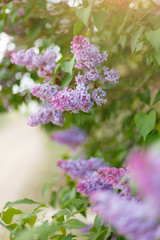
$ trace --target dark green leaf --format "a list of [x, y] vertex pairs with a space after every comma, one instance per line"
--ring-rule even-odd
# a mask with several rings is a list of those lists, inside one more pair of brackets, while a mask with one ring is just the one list
[[153, 104], [155, 104], [160, 101], [160, 90], [159, 90], [156, 95], [155, 100], [154, 98]]

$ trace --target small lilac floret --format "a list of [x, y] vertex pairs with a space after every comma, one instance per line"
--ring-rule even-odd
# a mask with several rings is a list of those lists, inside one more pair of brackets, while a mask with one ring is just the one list
[[101, 89], [103, 88], [98, 88], [93, 91], [92, 92], [92, 98], [96, 103], [98, 106], [102, 106], [101, 105], [106, 103], [107, 101], [106, 97], [106, 93]]
[[76, 36], [71, 43], [72, 44], [71, 49], [71, 51], [74, 55], [76, 59], [76, 63], [75, 67], [79, 69], [87, 70], [91, 68], [93, 68], [93, 70], [96, 66], [100, 66], [103, 62], [107, 60], [107, 54], [105, 51], [101, 54], [99, 50], [96, 50], [95, 46], [89, 43], [87, 39], [86, 39], [82, 36]]
[[93, 105], [93, 102], [91, 102], [91, 98], [90, 94], [85, 86], [81, 84], [82, 85], [78, 84], [76, 88], [77, 89], [73, 89], [65, 88], [64, 90], [60, 90], [57, 95], [53, 96], [52, 101], [53, 106], [57, 109], [63, 111], [71, 111], [74, 113], [78, 113], [79, 111], [88, 112], [90, 111]]
[[46, 103], [51, 103], [52, 101], [52, 97], [58, 93], [59, 87], [56, 85], [51, 85], [47, 83], [42, 83], [44, 84], [37, 84], [33, 87], [31, 91], [32, 95], [42, 99], [46, 101]]
[[105, 183], [106, 182], [102, 180], [98, 177], [98, 173], [97, 172], [93, 172], [93, 173], [89, 175], [87, 179], [80, 180], [78, 184], [76, 185], [77, 189], [77, 192], [81, 192], [79, 193], [90, 196], [93, 192], [98, 191], [105, 191], [112, 190], [112, 185]]
[[102, 83], [109, 82], [117, 83], [119, 81], [120, 77], [118, 72], [113, 69], [108, 70], [110, 69], [107, 67], [103, 67], [103, 75], [101, 75], [100, 80]]
[[62, 126], [63, 126], [64, 122], [63, 116], [61, 111], [59, 111], [53, 108], [53, 106], [48, 104], [49, 105], [45, 105], [36, 112], [32, 114], [29, 118], [28, 123], [29, 126], [37, 126], [39, 124], [45, 124], [51, 122], [55, 125]]

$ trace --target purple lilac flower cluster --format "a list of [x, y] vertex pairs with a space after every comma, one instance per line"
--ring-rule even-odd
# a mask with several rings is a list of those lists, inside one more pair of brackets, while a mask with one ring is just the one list
[[77, 191], [83, 194], [87, 195], [91, 195], [92, 192], [101, 190], [105, 191], [106, 190], [111, 190], [116, 189], [120, 190], [120, 195], [125, 198], [129, 199], [131, 198], [131, 194], [129, 186], [127, 185], [128, 181], [128, 180], [120, 184], [120, 181], [124, 178], [122, 177], [126, 176], [127, 171], [124, 169], [109, 168], [107, 163], [103, 163], [103, 159], [95, 158], [94, 159], [93, 157], [88, 160], [81, 159], [75, 160], [69, 159], [71, 160], [62, 160], [58, 161], [58, 166], [61, 170], [69, 175], [73, 178], [79, 178], [81, 179], [77, 185]]
[[39, 124], [45, 124], [51, 122], [55, 125], [62, 126], [63, 126], [64, 122], [64, 120], [61, 112], [53, 108], [53, 106], [49, 104], [45, 104], [45, 105], [41, 107], [38, 111], [30, 115], [29, 119], [28, 120], [28, 125], [31, 126], [37, 126]]
[[79, 193], [90, 196], [93, 192], [98, 191], [104, 191], [113, 190], [112, 185], [108, 184], [104, 181], [100, 179], [97, 172], [95, 171], [86, 179], [80, 180], [78, 184], [76, 185], [77, 189], [77, 192], [81, 192]]
[[11, 62], [16, 64], [19, 65], [26, 66], [26, 68], [30, 71], [34, 70], [34, 69], [38, 68], [37, 73], [39, 77], [41, 77], [45, 78], [46, 81], [51, 80], [53, 77], [53, 71], [56, 66], [56, 62], [55, 61], [57, 56], [53, 48], [48, 48], [42, 56], [42, 54], [38, 54], [32, 49], [25, 50], [21, 50], [17, 52], [12, 52], [11, 57]]
[[69, 175], [73, 178], [86, 178], [90, 176], [94, 172], [99, 169], [104, 167], [109, 164], [105, 164], [103, 161], [103, 159], [95, 158], [92, 157], [88, 160], [83, 159], [73, 160], [72, 159], [66, 160], [60, 160], [57, 165], [61, 170]]
[[77, 191], [81, 193], [81, 194], [90, 195], [91, 195], [92, 192], [101, 190], [105, 191], [106, 190], [112, 190], [114, 189], [119, 190], [119, 193], [123, 198], [130, 199], [132, 198], [132, 196], [129, 185], [128, 184], [129, 179], [125, 180], [122, 184], [121, 181], [126, 175], [126, 170], [121, 168], [121, 169], [106, 167], [96, 171], [86, 179], [81, 179], [77, 185]]
[[98, 175], [100, 179], [107, 183], [112, 185], [114, 189], [120, 188], [118, 189], [123, 189], [123, 188], [126, 184], [127, 182], [128, 184], [129, 179], [125, 180], [124, 182], [120, 184], [120, 181], [126, 176], [127, 172], [124, 168], [120, 168], [120, 169], [114, 167], [112, 168], [108, 167], [103, 169], [98, 170]]
[[63, 90], [59, 91], [57, 95], [52, 98], [52, 103], [55, 108], [62, 111], [71, 111], [77, 114], [79, 111], [88, 112], [90, 111], [94, 104], [94, 102], [99, 106], [107, 102], [106, 95], [105, 91], [100, 86], [104, 84], [107, 81], [116, 83], [119, 79], [119, 75], [118, 72], [112, 69], [110, 71], [108, 67], [103, 67], [103, 74], [100, 70], [100, 67], [104, 61], [107, 61], [107, 54], [104, 50], [101, 54], [99, 50], [96, 50], [95, 46], [89, 43], [87, 39], [82, 36], [76, 36], [72, 42], [71, 51], [74, 55], [76, 61], [75, 68], [80, 69], [82, 73], [80, 73], [75, 77], [76, 85], [75, 89], [66, 88]]
[[85, 112], [89, 112], [91, 109], [93, 105], [93, 102], [91, 102], [91, 97], [84, 85], [77, 85], [76, 89], [72, 89], [66, 88], [64, 90], [60, 90], [57, 95], [55, 95], [52, 99], [52, 103], [55, 108], [62, 111], [71, 111], [74, 113], [78, 113], [80, 110]]
[[76, 147], [80, 144], [84, 142], [86, 139], [86, 133], [83, 131], [75, 127], [70, 127], [72, 128], [62, 131], [58, 131], [52, 134], [51, 138], [52, 140], [57, 142], [61, 144], [65, 144], [71, 147], [71, 148], [75, 148]]
[[133, 200], [135, 199], [129, 200], [125, 199], [112, 192], [112, 193], [108, 191], [104, 192], [99, 192], [93, 193], [91, 198], [94, 204], [93, 208], [96, 213], [100, 214], [105, 221], [113, 226], [117, 231], [120, 235], [124, 235], [130, 240], [156, 240], [160, 238], [160, 222], [159, 224], [160, 211], [159, 207], [160, 201], [160, 190], [159, 186], [160, 182], [160, 152], [154, 149], [143, 153], [139, 151], [131, 155], [129, 159], [129, 163], [132, 174], [142, 195], [143, 195], [143, 200], [139, 201]]
[[[50, 83], [37, 84], [31, 91], [32, 95], [40, 98], [45, 101], [45, 105], [36, 113], [31, 116], [28, 123], [31, 126], [36, 126], [39, 122], [44, 124], [50, 121], [57, 124], [61, 126], [63, 122], [62, 119], [62, 115], [64, 111], [71, 111], [74, 113], [78, 113], [79, 111], [88, 112], [90, 111], [94, 104], [94, 102], [99, 106], [107, 102], [105, 90], [104, 92], [103, 88], [103, 84], [107, 81], [116, 83], [119, 78], [118, 72], [112, 69], [110, 71], [108, 67], [103, 67], [103, 71], [100, 70], [101, 64], [107, 61], [107, 54], [104, 50], [101, 54], [99, 50], [96, 50], [95, 46], [89, 43], [89, 41], [82, 36], [76, 36], [72, 42], [71, 51], [74, 55], [76, 62], [75, 67], [82, 71], [75, 77], [76, 85], [73, 89], [71, 88], [65, 88], [63, 91], [60, 87], [51, 85]], [[11, 57], [12, 63], [19, 64], [26, 67], [29, 71], [31, 71], [38, 68], [37, 72], [39, 77], [43, 77], [47, 82], [53, 78], [53, 70], [56, 66], [56, 54], [52, 48], [48, 48], [43, 55], [35, 53], [33, 49], [26, 50], [21, 50], [17, 52], [12, 52]]]
[[61, 111], [54, 108], [51, 104], [52, 97], [58, 92], [59, 88], [57, 85], [51, 85], [48, 83], [44, 83], [42, 84], [36, 84], [31, 91], [32, 95], [44, 100], [44, 105], [36, 112], [31, 115], [28, 121], [28, 125], [32, 126], [36, 126], [39, 124], [45, 124], [51, 122], [55, 125], [62, 126], [63, 126], [64, 122], [63, 115]]
[[47, 83], [42, 83], [44, 84], [37, 84], [33, 87], [31, 91], [32, 95], [37, 97], [45, 101], [45, 102], [50, 104], [52, 100], [52, 97], [58, 93], [59, 89], [60, 88], [56, 85], [51, 85]]

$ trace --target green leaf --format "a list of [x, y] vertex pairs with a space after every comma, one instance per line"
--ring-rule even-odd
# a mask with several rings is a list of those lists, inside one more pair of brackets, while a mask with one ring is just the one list
[[84, 199], [72, 199], [70, 202], [74, 207], [79, 208], [83, 206], [85, 204], [86, 200]]
[[71, 76], [70, 73], [66, 73], [63, 78], [62, 81], [62, 89], [65, 89], [63, 88], [68, 87], [73, 78], [73, 74], [74, 76], [73, 72]]
[[12, 233], [12, 229], [6, 225], [1, 221], [0, 222], [1, 227], [2, 226]]
[[104, 10], [102, 10], [98, 12], [94, 12], [93, 15], [93, 22], [96, 27], [98, 30], [98, 31], [102, 30], [103, 26], [106, 21], [108, 16], [106, 11]]
[[67, 220], [64, 224], [64, 226], [68, 229], [76, 229], [87, 228], [89, 227], [84, 224], [84, 223], [77, 219], [71, 219]]
[[50, 201], [49, 204], [53, 207], [55, 207], [56, 201], [56, 192], [54, 190], [51, 195]]
[[82, 21], [78, 19], [75, 23], [73, 29], [73, 38], [78, 34], [80, 33], [84, 25]]
[[149, 105], [150, 103], [150, 90], [147, 88], [143, 94], [138, 94], [138, 96], [140, 99], [142, 101]]
[[56, 69], [55, 67], [54, 72], [53, 83], [54, 85], [57, 75], [57, 74], [61, 66], [60, 64], [57, 64]]
[[97, 230], [99, 229], [102, 221], [100, 217], [97, 215], [94, 220], [94, 225]]
[[[20, 204], [42, 204], [40, 203], [27, 198], [26, 198], [12, 202], [7, 202], [4, 207], [4, 209], [8, 207], [9, 208], [13, 207]], [[46, 205], [41, 205], [44, 206]]]
[[71, 240], [75, 237], [77, 236], [70, 234], [66, 236], [62, 239], [65, 240]]
[[144, 31], [145, 27], [143, 26], [141, 26], [139, 30], [133, 33], [132, 37], [131, 38], [131, 51], [132, 55], [135, 49], [139, 39], [142, 35]]
[[75, 60], [74, 56], [71, 60], [72, 61], [65, 61], [62, 63], [61, 64], [61, 69], [65, 72], [70, 73], [70, 75], [72, 75], [72, 71], [74, 66]]
[[138, 43], [137, 42], [136, 48], [136, 52], [141, 51], [143, 47], [143, 41]]
[[158, 52], [160, 51], [160, 27], [159, 29], [152, 31], [150, 31], [146, 32], [145, 37], [146, 35], [146, 38], [150, 43], [157, 53]]
[[126, 142], [133, 137], [134, 133], [134, 129], [135, 123], [134, 125], [134, 120], [132, 120], [128, 130], [126, 131], [125, 136], [125, 142]]
[[144, 113], [140, 113], [136, 114], [134, 118], [135, 124], [139, 131], [142, 136], [143, 136], [144, 140], [145, 140], [147, 135], [154, 129], [156, 121], [156, 112], [157, 111], [153, 110], [151, 111], [147, 114]]
[[8, 210], [2, 212], [2, 221], [3, 219], [4, 223], [9, 224], [11, 224], [12, 220], [14, 215], [22, 214], [23, 212], [20, 210], [14, 208], [11, 208], [7, 209]]
[[90, 4], [89, 6], [85, 8], [81, 8], [77, 9], [76, 14], [79, 19], [83, 22], [86, 27], [87, 27], [90, 14], [91, 8]]
[[153, 104], [156, 104], [159, 100], [160, 102], [160, 89], [156, 95], [155, 100], [154, 98]]
[[29, 27], [28, 38], [29, 42], [30, 41], [36, 38], [37, 38], [40, 33], [41, 29], [41, 25], [36, 26], [35, 23], [30, 29]]

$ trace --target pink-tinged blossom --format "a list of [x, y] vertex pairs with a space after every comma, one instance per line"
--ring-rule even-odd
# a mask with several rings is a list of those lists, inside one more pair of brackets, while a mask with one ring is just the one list
[[71, 111], [75, 113], [78, 113], [79, 111], [88, 112], [90, 111], [93, 105], [93, 101], [92, 103], [91, 100], [90, 94], [85, 86], [80, 84], [78, 85], [77, 85], [76, 89], [72, 89], [66, 88], [63, 90], [59, 91], [57, 95], [55, 95], [52, 99], [52, 103], [55, 108], [62, 111]]
[[154, 3], [160, 6], [160, 0], [152, 0]]
[[55, 63], [56, 58], [56, 54], [54, 50], [50, 47], [45, 51], [43, 55], [35, 53], [33, 49], [23, 50], [21, 50], [17, 52], [13, 52], [11, 55], [11, 62], [16, 64], [19, 65], [25, 66], [29, 71], [36, 70], [34, 69], [38, 68], [37, 73], [39, 77], [43, 77], [47, 80], [51, 80], [53, 77], [53, 71], [56, 66], [56, 61]]
[[145, 202], [144, 203], [140, 202], [136, 202], [135, 200], [127, 200], [122, 198], [116, 194], [110, 191], [106, 191], [104, 192], [94, 192], [91, 197], [92, 202], [94, 203], [93, 210], [103, 218], [106, 222], [111, 224], [116, 230], [120, 235], [124, 235], [130, 240], [157, 240], [160, 236], [160, 225], [158, 219], [155, 218], [152, 213], [153, 206]]
[[157, 208], [157, 213], [160, 213], [159, 209], [160, 201], [160, 151], [158, 150], [149, 150], [145, 152], [142, 152], [138, 151], [131, 155], [129, 159], [130, 166], [131, 168], [139, 189], [142, 194], [150, 201], [151, 201], [155, 208], [156, 206]]
[[37, 126], [39, 124], [45, 124], [51, 122], [55, 125], [62, 126], [63, 126], [64, 122], [63, 115], [62, 117], [62, 112], [57, 110], [52, 107], [54, 106], [47, 104], [49, 105], [45, 105], [36, 112], [32, 114], [29, 118], [28, 123], [29, 126]]
[[45, 100], [46, 103], [51, 103], [52, 99], [52, 97], [58, 93], [59, 87], [56, 85], [51, 85], [47, 83], [43, 83], [45, 84], [37, 84], [33, 87], [31, 91], [32, 95], [37, 97], [43, 100]]
[[100, 80], [102, 83], [109, 82], [117, 83], [119, 81], [120, 77], [118, 72], [113, 69], [108, 70], [110, 69], [107, 67], [103, 67], [103, 75], [101, 75]]
[[84, 79], [87, 79], [88, 83], [92, 81], [96, 81], [100, 76], [100, 72], [98, 68], [95, 67], [95, 68], [92, 69], [92, 68], [86, 71], [84, 71]]
[[57, 142], [61, 144], [65, 144], [73, 148], [77, 147], [79, 145], [85, 141], [86, 139], [86, 133], [80, 129], [79, 129], [75, 127], [70, 127], [72, 128], [62, 131], [58, 131], [52, 134], [51, 138], [52, 140]]
[[11, 55], [11, 62], [14, 63], [18, 65], [26, 66], [26, 68], [30, 71], [34, 70], [35, 68], [40, 67], [43, 65], [44, 61], [43, 57], [40, 55], [35, 53], [33, 49], [30, 49], [26, 51], [24, 50], [25, 49], [21, 50], [17, 52], [12, 52]]
[[71, 43], [72, 44], [71, 49], [71, 51], [74, 55], [76, 60], [76, 64], [75, 67], [79, 69], [87, 70], [92, 68], [93, 70], [96, 66], [100, 66], [103, 62], [107, 60], [107, 56], [108, 56], [106, 52], [104, 52], [101, 54], [99, 50], [96, 50], [95, 46], [89, 43], [88, 40], [89, 39], [86, 39], [82, 36], [76, 36]]
[[24, 8], [19, 8], [17, 12], [17, 14], [20, 18], [20, 16], [24, 16], [25, 15], [25, 11]]
[[112, 190], [112, 186], [106, 183], [98, 177], [98, 173], [96, 172], [91, 173], [93, 174], [88, 175], [88, 177], [86, 179], [80, 180], [78, 184], [76, 185], [77, 189], [77, 192], [81, 192], [79, 193], [90, 196], [93, 192], [98, 191], [105, 191]]
[[128, 174], [128, 170], [127, 172], [124, 168], [119, 168], [119, 169], [114, 167], [110, 168], [111, 167], [108, 167], [98, 170], [98, 174], [99, 178], [106, 182], [107, 183], [112, 185], [114, 189], [120, 188], [118, 189], [123, 189], [123, 188], [126, 184], [127, 182], [128, 184], [129, 179], [125, 180], [124, 182], [120, 184], [120, 181], [124, 179], [123, 178]]
[[98, 106], [102, 106], [101, 105], [106, 103], [107, 101], [106, 97], [106, 93], [101, 89], [103, 88], [99, 88], [95, 89], [93, 92], [92, 90], [92, 95], [91, 95], [93, 100], [95, 101]]
[[66, 160], [60, 160], [57, 165], [61, 170], [69, 175], [73, 178], [87, 178], [90, 174], [91, 176], [93, 172], [99, 169], [105, 167], [103, 166], [107, 166], [107, 164], [103, 163], [103, 159], [95, 158], [92, 157], [88, 160], [83, 159], [73, 160], [72, 159]]

